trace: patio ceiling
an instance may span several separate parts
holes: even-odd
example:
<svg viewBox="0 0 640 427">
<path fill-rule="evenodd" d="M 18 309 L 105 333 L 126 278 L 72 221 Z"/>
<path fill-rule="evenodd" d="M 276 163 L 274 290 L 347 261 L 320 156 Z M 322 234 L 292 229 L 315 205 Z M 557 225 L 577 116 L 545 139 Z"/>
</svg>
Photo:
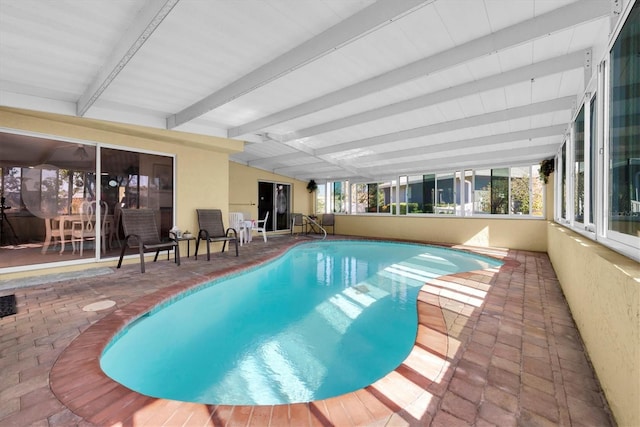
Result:
<svg viewBox="0 0 640 427">
<path fill-rule="evenodd" d="M 534 163 L 554 155 L 563 140 L 586 83 L 595 70 L 594 63 L 603 57 L 618 1 L 606 0 L 379 0 L 171 0 L 85 1 L 0 0 L 0 105 L 226 137 L 246 141 L 244 152 L 230 156 L 233 161 L 298 179 L 372 181 L 408 174 Z"/>
</svg>

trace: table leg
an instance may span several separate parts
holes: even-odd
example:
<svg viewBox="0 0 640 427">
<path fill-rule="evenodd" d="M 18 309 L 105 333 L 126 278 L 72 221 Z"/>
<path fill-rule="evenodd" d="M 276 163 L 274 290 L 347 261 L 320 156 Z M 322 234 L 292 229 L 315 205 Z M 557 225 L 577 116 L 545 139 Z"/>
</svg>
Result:
<svg viewBox="0 0 640 427">
<path fill-rule="evenodd" d="M 43 255 L 47 251 L 51 241 L 51 233 L 50 226 L 47 226 L 46 229 L 45 241 L 41 252 Z M 51 219 L 47 218 L 46 217 L 45 221 L 51 221 Z"/>
<path fill-rule="evenodd" d="M 64 227 L 64 223 L 62 220 L 60 223 L 60 230 L 61 228 L 60 237 L 61 249 L 60 254 L 64 254 L 63 253 L 65 249 L 65 238 Z M 75 244 L 74 246 L 74 253 L 75 251 Z"/>
</svg>

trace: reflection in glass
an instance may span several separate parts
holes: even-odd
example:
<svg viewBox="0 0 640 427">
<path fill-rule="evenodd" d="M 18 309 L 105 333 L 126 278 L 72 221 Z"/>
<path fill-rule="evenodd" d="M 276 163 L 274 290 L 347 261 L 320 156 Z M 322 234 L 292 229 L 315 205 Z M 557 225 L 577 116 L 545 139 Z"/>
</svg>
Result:
<svg viewBox="0 0 640 427">
<path fill-rule="evenodd" d="M 488 214 L 507 214 L 509 201 L 509 168 L 478 170 L 475 173 L 474 210 L 475 213 Z"/>
<path fill-rule="evenodd" d="M 636 2 L 610 53 L 610 65 L 609 152 L 609 209 L 608 228 L 613 231 L 634 236 L 640 236 L 640 102 L 638 102 L 638 92 L 640 85 L 640 3 Z"/>
<path fill-rule="evenodd" d="M 436 174 L 436 187 L 434 192 L 436 201 L 435 214 L 444 214 L 455 215 L 455 209 L 456 197 L 454 185 L 454 173 Z"/>
<path fill-rule="evenodd" d="M 173 225 L 173 157 L 145 154 L 113 149 L 102 149 L 101 177 L 96 176 L 96 146 L 36 136 L 8 133 L 2 133 L 2 143 L 0 147 L 0 183 L 6 209 L 0 235 L 0 268 L 71 261 L 86 258 L 119 256 L 118 235 L 111 235 L 115 219 L 115 207 L 148 208 L 157 210 L 159 225 L 168 231 Z M 107 202 L 100 212 L 108 220 L 97 225 L 99 240 L 104 241 L 106 252 L 96 251 L 96 240 L 92 238 L 83 242 L 83 254 L 79 253 L 79 243 L 75 241 L 76 250 L 74 254 L 71 232 L 72 227 L 82 220 L 80 213 L 83 203 L 99 201 Z M 102 228 L 110 230 L 102 235 Z"/>
<path fill-rule="evenodd" d="M 511 196 L 510 211 L 511 214 L 524 215 L 530 215 L 530 180 L 529 167 L 512 167 L 510 175 L 510 192 Z"/>
<path fill-rule="evenodd" d="M 160 237 L 168 237 L 169 230 L 173 227 L 173 157 L 127 151 L 108 148 L 102 148 L 101 153 L 101 188 L 102 200 L 106 201 L 109 213 L 114 215 L 114 234 L 111 238 L 112 242 L 124 238 L 119 219 L 120 209 L 133 209 L 148 208 L 157 211 L 156 222 L 159 228 Z"/>
</svg>

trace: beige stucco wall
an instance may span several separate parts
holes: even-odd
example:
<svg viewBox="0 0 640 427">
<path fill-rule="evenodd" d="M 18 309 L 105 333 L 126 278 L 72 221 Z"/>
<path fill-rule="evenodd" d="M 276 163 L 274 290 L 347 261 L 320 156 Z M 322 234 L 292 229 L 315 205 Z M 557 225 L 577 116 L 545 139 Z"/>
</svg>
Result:
<svg viewBox="0 0 640 427">
<path fill-rule="evenodd" d="M 383 238 L 394 238 L 439 243 L 449 243 L 483 247 L 490 246 L 535 251 L 546 251 L 546 221 L 542 219 L 505 219 L 483 218 L 459 218 L 371 215 L 336 215 L 336 233 L 342 234 Z"/>
<path fill-rule="evenodd" d="M 548 253 L 595 370 L 617 422 L 622 426 L 640 426 L 640 265 L 636 262 L 577 234 L 563 226 L 550 222 L 547 227 L 548 239 Z"/>
<path fill-rule="evenodd" d="M 175 223 L 182 229 L 197 230 L 196 208 L 220 208 L 225 213 L 229 211 L 229 154 L 243 150 L 243 143 L 239 141 L 172 131 L 43 113 L 2 107 L 0 111 L 0 127 L 31 132 L 57 137 L 70 138 L 91 142 L 108 144 L 126 149 L 133 148 L 168 154 L 175 154 L 176 168 L 175 192 L 176 196 Z M 112 266 L 117 263 L 113 259 L 104 262 L 42 269 L 3 274 L 3 279 L 86 269 L 97 266 Z"/>
</svg>

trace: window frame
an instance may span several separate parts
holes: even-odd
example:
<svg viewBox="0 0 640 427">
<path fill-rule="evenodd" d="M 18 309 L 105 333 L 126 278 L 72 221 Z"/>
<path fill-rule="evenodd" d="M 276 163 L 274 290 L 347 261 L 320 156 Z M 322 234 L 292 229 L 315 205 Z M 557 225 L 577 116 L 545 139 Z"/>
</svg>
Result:
<svg viewBox="0 0 640 427">
<path fill-rule="evenodd" d="M 611 173 L 610 165 L 611 139 L 610 125 L 611 103 L 611 54 L 633 8 L 633 1 L 627 6 L 610 37 L 609 43 L 594 73 L 584 90 L 580 102 L 570 122 L 570 136 L 559 149 L 556 155 L 556 172 L 554 214 L 555 221 L 568 227 L 574 231 L 626 256 L 640 261 L 640 236 L 620 232 L 609 228 Z M 576 118 L 580 110 L 584 108 L 585 200 L 585 217 L 583 223 L 575 221 L 573 207 L 576 188 L 573 166 L 575 162 L 574 155 L 574 146 L 576 142 L 574 133 Z M 567 177 L 566 196 L 563 201 L 562 193 L 563 189 L 562 180 L 563 175 Z M 562 148 L 567 150 L 566 166 L 562 161 Z M 561 215 L 564 208 L 566 216 Z M 591 203 L 592 211 L 587 208 Z M 594 107 L 596 114 L 591 114 Z M 591 134 L 595 128 L 595 135 Z"/>
</svg>

